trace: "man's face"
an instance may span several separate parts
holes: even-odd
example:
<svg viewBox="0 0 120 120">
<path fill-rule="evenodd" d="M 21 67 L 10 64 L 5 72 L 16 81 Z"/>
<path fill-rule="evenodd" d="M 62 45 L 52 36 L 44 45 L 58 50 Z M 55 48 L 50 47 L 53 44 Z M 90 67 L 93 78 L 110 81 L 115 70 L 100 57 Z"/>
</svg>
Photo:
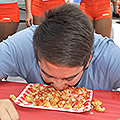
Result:
<svg viewBox="0 0 120 120">
<path fill-rule="evenodd" d="M 41 74 L 45 82 L 50 83 L 55 89 L 60 90 L 67 88 L 69 85 L 72 86 L 76 84 L 80 79 L 83 73 L 83 66 L 71 67 L 65 67 L 57 66 L 53 64 L 52 64 L 44 59 L 41 59 L 41 61 L 38 61 L 38 62 L 40 69 Z"/>
</svg>

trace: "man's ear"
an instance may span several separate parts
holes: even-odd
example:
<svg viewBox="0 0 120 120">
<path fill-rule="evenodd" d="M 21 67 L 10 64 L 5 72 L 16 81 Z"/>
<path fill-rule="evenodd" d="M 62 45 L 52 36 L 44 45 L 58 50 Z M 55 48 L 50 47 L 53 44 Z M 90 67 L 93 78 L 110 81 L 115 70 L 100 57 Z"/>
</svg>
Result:
<svg viewBox="0 0 120 120">
<path fill-rule="evenodd" d="M 92 51 L 91 54 L 86 66 L 84 67 L 87 68 L 88 67 L 90 62 L 92 58 Z"/>
<path fill-rule="evenodd" d="M 38 63 L 39 67 L 41 67 L 41 62 L 39 60 Z"/>
</svg>

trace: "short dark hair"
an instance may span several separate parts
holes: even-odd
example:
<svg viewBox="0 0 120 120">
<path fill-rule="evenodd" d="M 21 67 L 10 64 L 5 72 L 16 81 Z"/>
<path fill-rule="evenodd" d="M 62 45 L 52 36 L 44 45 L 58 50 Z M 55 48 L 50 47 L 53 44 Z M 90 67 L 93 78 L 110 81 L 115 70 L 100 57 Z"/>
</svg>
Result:
<svg viewBox="0 0 120 120">
<path fill-rule="evenodd" d="M 49 62 L 58 66 L 62 66 L 71 67 L 86 65 L 88 61 L 91 54 L 92 49 L 94 40 L 94 34 L 92 25 L 88 17 L 75 5 L 66 3 L 66 4 L 60 6 L 53 9 L 51 9 L 47 12 L 45 12 L 43 20 L 39 26 L 37 28 L 33 37 L 33 45 L 35 53 L 35 54 L 37 60 L 41 60 L 41 58 L 43 58 Z"/>
</svg>

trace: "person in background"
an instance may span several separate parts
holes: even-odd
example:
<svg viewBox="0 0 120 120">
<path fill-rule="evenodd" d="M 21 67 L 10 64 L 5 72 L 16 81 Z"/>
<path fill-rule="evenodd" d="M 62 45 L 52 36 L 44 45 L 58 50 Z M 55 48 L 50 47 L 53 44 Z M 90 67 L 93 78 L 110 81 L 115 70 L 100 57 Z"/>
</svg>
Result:
<svg viewBox="0 0 120 120">
<path fill-rule="evenodd" d="M 25 0 L 26 10 L 26 26 L 31 26 L 32 24 L 39 25 L 40 24 L 40 20 L 43 15 L 44 15 L 44 11 L 47 11 L 51 8 L 56 7 L 60 5 L 65 3 L 65 0 Z"/>
<path fill-rule="evenodd" d="M 0 0 L 0 42 L 1 42 L 6 39 L 7 39 L 7 37 L 15 33 L 17 30 L 19 23 L 20 18 L 19 17 L 19 9 L 17 4 L 17 0 Z"/>
<path fill-rule="evenodd" d="M 111 0 L 111 1 L 113 4 L 113 11 L 112 16 L 116 18 L 119 18 L 120 17 L 118 11 L 118 5 L 117 1 L 119 0 Z"/>
<path fill-rule="evenodd" d="M 41 21 L 41 25 L 33 25 L 15 34 L 10 37 L 5 41 L 0 44 L 0 79 L 4 78 L 7 76 L 19 76 L 25 79 L 29 83 L 39 83 L 49 85 L 53 87 L 57 90 L 62 90 L 70 86 L 78 87 L 83 87 L 92 89 L 109 90 L 116 89 L 120 87 L 120 49 L 112 40 L 107 37 L 104 37 L 95 33 L 94 32 L 91 22 L 88 16 L 83 13 L 79 8 L 79 7 L 73 4 L 65 4 L 55 8 L 49 10 L 44 16 Z M 4 106 L 0 106 L 0 110 L 5 110 Z M 7 108 L 7 114 L 10 109 Z M 2 104 L 6 102 L 2 100 Z M 7 104 L 10 102 L 8 101 L 5 103 Z M 1 114 L 4 116 L 6 114 Z"/>
<path fill-rule="evenodd" d="M 99 0 L 81 0 L 80 7 L 81 10 L 87 15 L 88 15 L 91 20 L 92 23 L 96 33 L 100 34 L 105 37 L 106 35 L 109 39 L 111 35 L 112 23 L 112 17 L 111 10 L 110 1 L 108 0 L 101 0 L 103 1 Z"/>
</svg>

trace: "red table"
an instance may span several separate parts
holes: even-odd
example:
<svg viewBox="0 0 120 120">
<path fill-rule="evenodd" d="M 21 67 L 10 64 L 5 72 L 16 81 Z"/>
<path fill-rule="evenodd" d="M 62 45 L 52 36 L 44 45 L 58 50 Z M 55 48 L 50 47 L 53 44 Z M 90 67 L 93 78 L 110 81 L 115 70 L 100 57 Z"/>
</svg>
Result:
<svg viewBox="0 0 120 120">
<path fill-rule="evenodd" d="M 27 108 L 21 107 L 17 105 L 13 102 L 14 105 L 17 110 L 20 117 L 20 120 L 81 120 L 79 119 L 84 120 L 118 120 L 116 119 L 120 118 L 120 92 L 110 91 L 97 90 L 93 90 L 93 98 L 95 98 L 101 100 L 103 103 L 103 105 L 106 109 L 103 113 L 99 112 L 94 111 L 96 110 L 91 110 L 87 112 L 81 113 L 72 113 L 59 111 L 47 110 L 32 108 Z M 18 96 L 20 92 L 24 89 L 27 84 L 25 83 L 7 82 L 3 81 L 5 82 L 0 82 L 0 99 L 9 99 L 9 95 L 11 94 L 15 94 L 13 95 Z M 91 114 L 92 113 L 94 114 Z"/>
</svg>

